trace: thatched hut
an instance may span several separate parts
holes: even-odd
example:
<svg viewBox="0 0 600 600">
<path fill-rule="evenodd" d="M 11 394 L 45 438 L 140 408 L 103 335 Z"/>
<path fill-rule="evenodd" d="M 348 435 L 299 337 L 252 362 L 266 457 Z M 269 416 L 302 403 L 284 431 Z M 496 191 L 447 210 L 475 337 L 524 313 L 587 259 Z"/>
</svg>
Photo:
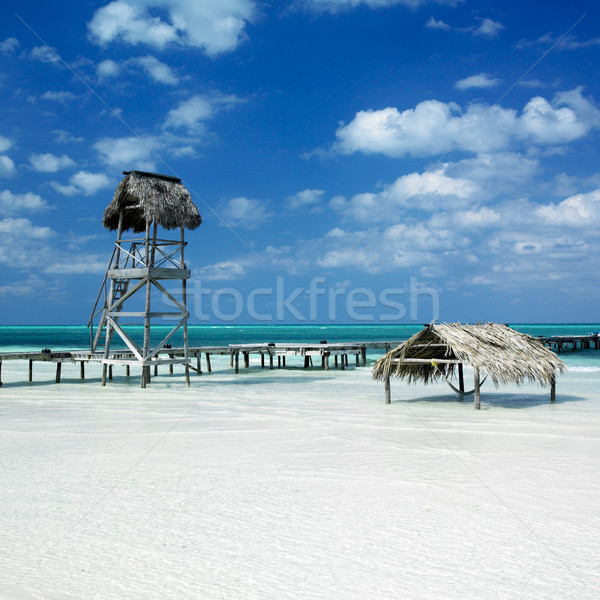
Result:
<svg viewBox="0 0 600 600">
<path fill-rule="evenodd" d="M 551 387 L 551 399 L 555 400 L 555 375 L 565 370 L 565 364 L 539 341 L 531 336 L 515 331 L 506 325 L 494 323 L 477 324 L 446 323 L 429 325 L 406 341 L 377 360 L 373 368 L 372 375 L 374 379 L 386 382 L 386 402 L 390 403 L 390 377 L 394 376 L 412 383 L 421 382 L 425 385 L 445 379 L 458 394 L 474 393 L 476 409 L 480 408 L 480 375 L 484 374 L 496 385 L 514 383 L 518 385 L 528 381 Z M 469 363 L 474 369 L 474 389 L 470 392 L 464 392 L 463 363 Z M 454 375 L 458 376 L 458 389 L 449 381 Z"/>
<path fill-rule="evenodd" d="M 119 229 L 119 217 L 123 214 L 122 231 L 131 230 L 136 233 L 145 231 L 147 222 L 154 222 L 165 229 L 171 230 L 179 228 L 196 229 L 202 222 L 197 206 L 193 202 L 189 192 L 177 177 L 139 171 L 123 171 L 124 177 L 116 189 L 113 199 L 104 212 L 103 225 L 111 231 Z"/>
</svg>

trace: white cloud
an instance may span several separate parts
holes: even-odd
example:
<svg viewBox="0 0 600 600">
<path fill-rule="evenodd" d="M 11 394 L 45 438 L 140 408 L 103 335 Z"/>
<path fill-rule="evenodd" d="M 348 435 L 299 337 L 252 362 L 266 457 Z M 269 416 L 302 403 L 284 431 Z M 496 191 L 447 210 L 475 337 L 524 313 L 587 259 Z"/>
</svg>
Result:
<svg viewBox="0 0 600 600">
<path fill-rule="evenodd" d="M 77 99 L 76 95 L 69 91 L 48 91 L 41 95 L 42 100 L 43 99 L 65 103 Z"/>
<path fill-rule="evenodd" d="M 250 199 L 243 197 L 237 197 L 226 201 L 222 201 L 219 205 L 217 212 L 222 221 L 221 225 L 237 228 L 241 228 L 252 229 L 257 227 L 268 220 L 272 216 L 267 211 L 267 203 L 257 199 Z"/>
<path fill-rule="evenodd" d="M 29 219 L 23 218 L 12 218 L 8 217 L 0 221 L 0 232 L 3 236 L 15 239 L 22 238 L 25 240 L 42 240 L 50 238 L 54 236 L 54 232 L 48 227 L 40 227 L 33 225 Z"/>
<path fill-rule="evenodd" d="M 0 191 L 0 214 L 7 215 L 17 214 L 24 210 L 33 211 L 43 210 L 50 208 L 47 202 L 41 197 L 39 195 L 28 192 L 23 194 L 15 194 L 7 190 Z"/>
<path fill-rule="evenodd" d="M 502 29 L 504 29 L 504 25 L 500 23 L 488 18 L 479 18 L 480 24 L 476 26 L 471 29 L 473 35 L 487 37 L 491 38 L 497 36 Z"/>
<path fill-rule="evenodd" d="M 131 60 L 132 63 L 138 65 L 147 72 L 154 81 L 168 85 L 173 85 L 177 84 L 179 80 L 171 68 L 166 64 L 160 61 L 153 56 L 147 55 L 148 56 L 139 57 Z"/>
<path fill-rule="evenodd" d="M 253 19 L 256 9 L 255 0 L 204 0 L 200 2 L 196 0 L 115 0 L 96 11 L 91 21 L 88 25 L 90 38 L 97 43 L 103 45 L 119 40 L 131 44 L 147 44 L 160 49 L 170 44 L 201 47 L 210 55 L 214 55 L 235 49 L 243 39 L 246 24 Z"/>
<path fill-rule="evenodd" d="M 17 49 L 20 44 L 16 38 L 10 37 L 0 42 L 0 53 L 11 53 Z"/>
<path fill-rule="evenodd" d="M 106 59 L 97 64 L 96 73 L 99 79 L 107 79 L 117 77 L 120 73 L 122 69 L 121 65 L 115 61 L 110 59 Z"/>
<path fill-rule="evenodd" d="M 213 117 L 215 113 L 219 110 L 231 107 L 243 101 L 232 95 L 220 95 L 216 93 L 211 95 L 195 95 L 179 104 L 176 108 L 170 110 L 164 124 L 164 128 L 178 129 L 181 128 L 187 129 L 190 133 L 201 134 L 204 130 L 204 122 Z"/>
<path fill-rule="evenodd" d="M 596 229 L 600 223 L 600 188 L 586 194 L 577 194 L 569 197 L 557 204 L 550 204 L 538 207 L 535 212 L 536 216 L 545 224 L 561 227 L 588 227 Z"/>
<path fill-rule="evenodd" d="M 208 265 L 199 270 L 196 275 L 199 279 L 208 281 L 215 280 L 230 280 L 239 279 L 245 276 L 246 273 L 242 265 L 238 263 L 230 261 L 223 261 L 212 265 Z"/>
<path fill-rule="evenodd" d="M 8 297 L 13 296 L 17 299 L 39 293 L 44 288 L 42 279 L 37 274 L 30 274 L 26 279 L 13 282 L 0 286 L 0 297 Z"/>
<path fill-rule="evenodd" d="M 12 147 L 13 143 L 14 142 L 10 139 L 2 136 L 0 136 L 0 152 L 5 152 Z"/>
<path fill-rule="evenodd" d="M 43 154 L 32 154 L 29 158 L 31 164 L 35 171 L 48 173 L 71 167 L 75 165 L 75 163 L 71 158 L 64 154 L 60 157 L 50 153 L 45 153 Z"/>
<path fill-rule="evenodd" d="M 64 186 L 52 181 L 51 185 L 59 192 L 65 195 L 71 196 L 81 194 L 88 196 L 93 195 L 99 190 L 109 186 L 112 183 L 109 177 L 102 173 L 92 173 L 84 171 L 80 171 L 72 176 L 71 176 L 69 185 Z"/>
<path fill-rule="evenodd" d="M 561 51 L 568 50 L 576 50 L 600 46 L 600 37 L 596 37 L 583 41 L 578 40 L 576 36 L 571 35 L 561 36 L 555 36 L 551 33 L 547 33 L 535 40 L 521 40 L 515 44 L 516 49 L 521 49 L 538 46 L 553 46 L 553 50 L 557 50 Z"/>
<path fill-rule="evenodd" d="M 485 73 L 480 73 L 458 80 L 455 84 L 455 88 L 462 91 L 471 88 L 488 88 L 496 86 L 500 83 L 499 79 L 491 77 Z"/>
<path fill-rule="evenodd" d="M 55 49 L 48 46 L 39 46 L 33 48 L 30 52 L 30 56 L 32 59 L 47 63 L 60 63 L 60 58 L 59 60 L 58 54 Z"/>
<path fill-rule="evenodd" d="M 365 193 L 357 194 L 348 200 L 338 196 L 333 198 L 330 203 L 330 207 L 345 216 L 359 222 L 373 223 L 377 219 L 385 216 L 386 220 L 392 219 L 390 211 L 396 207 L 418 209 L 428 212 L 437 211 L 447 206 L 453 207 L 464 206 L 477 190 L 477 186 L 466 179 L 447 177 L 444 167 L 437 170 L 421 174 L 417 173 L 408 174 L 398 178 L 393 184 L 386 186 L 380 193 Z"/>
<path fill-rule="evenodd" d="M 313 189 L 306 189 L 286 198 L 289 207 L 294 210 L 301 209 L 313 209 L 311 210 L 319 209 L 325 192 L 323 190 Z"/>
<path fill-rule="evenodd" d="M 64 130 L 53 130 L 52 132 L 56 137 L 56 141 L 59 143 L 79 143 L 84 141 L 84 138 L 80 137 L 74 137 L 71 133 Z"/>
<path fill-rule="evenodd" d="M 337 141 L 333 147 L 334 151 L 344 154 L 359 152 L 367 154 L 380 153 L 394 158 L 408 155 L 425 156 L 446 152 L 453 147 L 472 152 L 485 152 L 500 151 L 521 143 L 528 145 L 564 144 L 585 136 L 589 131 L 600 127 L 600 110 L 589 100 L 582 96 L 581 89 L 577 89 L 557 94 L 551 102 L 539 96 L 531 99 L 525 106 L 520 116 L 515 110 L 478 103 L 470 104 L 464 112 L 457 104 L 430 100 L 419 103 L 415 108 L 400 112 L 397 108 L 391 107 L 379 110 L 360 111 L 350 123 L 341 125 L 336 133 Z"/>
<path fill-rule="evenodd" d="M 94 144 L 94 148 L 98 153 L 102 161 L 112 167 L 116 167 L 128 170 L 133 169 L 147 170 L 152 171 L 155 167 L 154 159 L 150 144 L 157 140 L 152 139 L 145 141 L 136 137 L 129 137 L 127 138 L 103 138 Z"/>
<path fill-rule="evenodd" d="M 0 177 L 8 178 L 14 176 L 16 173 L 16 168 L 13 160 L 9 157 L 5 155 L 0 155 Z"/>
<path fill-rule="evenodd" d="M 425 27 L 431 29 L 436 29 L 441 30 L 448 31 L 452 29 L 450 25 L 441 20 L 436 20 L 433 16 L 426 22 Z"/>
</svg>

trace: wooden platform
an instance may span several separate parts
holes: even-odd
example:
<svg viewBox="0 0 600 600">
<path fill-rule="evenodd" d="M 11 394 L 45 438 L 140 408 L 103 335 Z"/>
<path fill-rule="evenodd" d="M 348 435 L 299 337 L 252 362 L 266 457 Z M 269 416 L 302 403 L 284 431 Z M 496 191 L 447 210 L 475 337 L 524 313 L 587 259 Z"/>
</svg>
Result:
<svg viewBox="0 0 600 600">
<path fill-rule="evenodd" d="M 293 357 L 301 357 L 303 368 L 318 367 L 323 369 L 336 368 L 343 370 L 350 366 L 349 356 L 354 356 L 354 366 L 365 366 L 367 350 L 378 350 L 386 352 L 400 344 L 403 340 L 329 343 L 269 343 L 233 344 L 225 346 L 201 346 L 188 348 L 188 364 L 198 375 L 202 375 L 202 357 L 204 360 L 206 373 L 212 372 L 211 355 L 230 356 L 230 365 L 237 374 L 240 370 L 240 356 L 244 367 L 249 369 L 251 356 L 259 358 L 261 368 L 285 368 L 289 359 Z M 0 386 L 2 362 L 12 360 L 29 361 L 28 380 L 33 382 L 33 367 L 35 362 L 51 362 L 56 364 L 56 383 L 61 382 L 62 362 L 80 363 L 80 378 L 85 379 L 85 363 L 102 363 L 108 365 L 110 380 L 114 366 L 123 366 L 129 376 L 131 366 L 139 367 L 140 363 L 130 350 L 111 351 L 106 360 L 102 353 L 86 351 L 56 351 L 47 350 L 38 352 L 16 352 L 0 353 Z M 600 349 L 600 336 L 596 334 L 585 335 L 538 337 L 541 342 L 557 352 L 579 349 Z M 185 352 L 183 348 L 163 348 L 150 363 L 156 375 L 160 366 L 167 366 L 172 374 L 174 364 L 182 364 L 185 360 Z"/>
<path fill-rule="evenodd" d="M 343 370 L 349 366 L 348 355 L 354 355 L 356 366 L 366 365 L 366 350 L 381 350 L 385 352 L 400 344 L 400 341 L 371 341 L 365 342 L 311 344 L 295 343 L 272 343 L 236 344 L 224 346 L 211 346 L 189 347 L 187 352 L 189 365 L 198 375 L 202 375 L 202 357 L 204 357 L 207 372 L 212 372 L 211 355 L 230 356 L 230 366 L 239 374 L 240 354 L 244 368 L 249 368 L 251 355 L 259 356 L 261 368 L 266 368 L 266 362 L 271 370 L 277 362 L 277 368 L 285 368 L 287 359 L 291 357 L 303 357 L 303 367 L 319 366 L 326 370 L 332 366 Z M 131 366 L 138 367 L 142 365 L 130 350 L 111 351 L 107 359 L 102 352 L 80 351 L 64 351 L 54 352 L 48 349 L 40 352 L 17 352 L 0 353 L 0 386 L 2 362 L 12 360 L 29 361 L 28 381 L 33 381 L 33 367 L 35 362 L 51 362 L 56 364 L 56 382 L 60 384 L 63 362 L 80 363 L 80 379 L 85 379 L 85 364 L 92 362 L 109 365 L 109 380 L 112 376 L 113 366 L 124 366 L 129 376 Z M 148 364 L 154 367 L 155 376 L 160 366 L 169 366 L 169 372 L 173 373 L 173 364 L 185 363 L 185 348 L 163 348 Z"/>
</svg>

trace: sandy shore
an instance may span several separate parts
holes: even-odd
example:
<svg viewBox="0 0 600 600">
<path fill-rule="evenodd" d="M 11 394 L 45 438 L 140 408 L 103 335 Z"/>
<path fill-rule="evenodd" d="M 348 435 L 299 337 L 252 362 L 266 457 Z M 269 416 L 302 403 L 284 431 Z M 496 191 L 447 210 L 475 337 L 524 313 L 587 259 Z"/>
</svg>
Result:
<svg viewBox="0 0 600 600">
<path fill-rule="evenodd" d="M 470 402 L 460 403 L 444 384 L 427 388 L 393 383 L 393 404 L 384 405 L 382 386 L 371 380 L 369 367 L 343 372 L 296 369 L 231 373 L 226 362 L 217 362 L 211 376 L 194 377 L 188 390 L 181 376 L 159 376 L 145 392 L 133 377 L 130 384 L 117 370 L 114 383 L 103 389 L 98 383 L 99 371 L 89 370 L 92 380 L 79 383 L 77 366 L 65 366 L 62 385 L 54 385 L 52 366 L 36 366 L 35 384 L 16 384 L 26 373 L 23 364 L 4 364 L 0 403 L 0 591 L 0 598 L 97 599 L 128 598 L 278 599 L 590 599 L 600 597 L 600 399 L 595 391 L 599 369 L 578 369 L 559 379 L 558 402 L 550 406 L 547 391 L 538 387 L 483 389 L 481 412 L 474 411 Z"/>
</svg>

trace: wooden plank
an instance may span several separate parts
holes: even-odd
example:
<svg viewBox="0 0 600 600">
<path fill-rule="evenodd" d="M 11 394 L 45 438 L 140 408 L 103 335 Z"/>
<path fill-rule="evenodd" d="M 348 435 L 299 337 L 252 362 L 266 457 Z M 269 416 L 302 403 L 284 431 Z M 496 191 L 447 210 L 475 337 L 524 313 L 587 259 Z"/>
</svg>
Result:
<svg viewBox="0 0 600 600">
<path fill-rule="evenodd" d="M 149 278 L 154 279 L 189 279 L 192 272 L 188 269 L 165 268 L 153 267 L 141 267 L 139 268 L 117 269 L 109 269 L 107 272 L 107 278 L 112 280 L 117 279 L 145 279 Z"/>
</svg>

